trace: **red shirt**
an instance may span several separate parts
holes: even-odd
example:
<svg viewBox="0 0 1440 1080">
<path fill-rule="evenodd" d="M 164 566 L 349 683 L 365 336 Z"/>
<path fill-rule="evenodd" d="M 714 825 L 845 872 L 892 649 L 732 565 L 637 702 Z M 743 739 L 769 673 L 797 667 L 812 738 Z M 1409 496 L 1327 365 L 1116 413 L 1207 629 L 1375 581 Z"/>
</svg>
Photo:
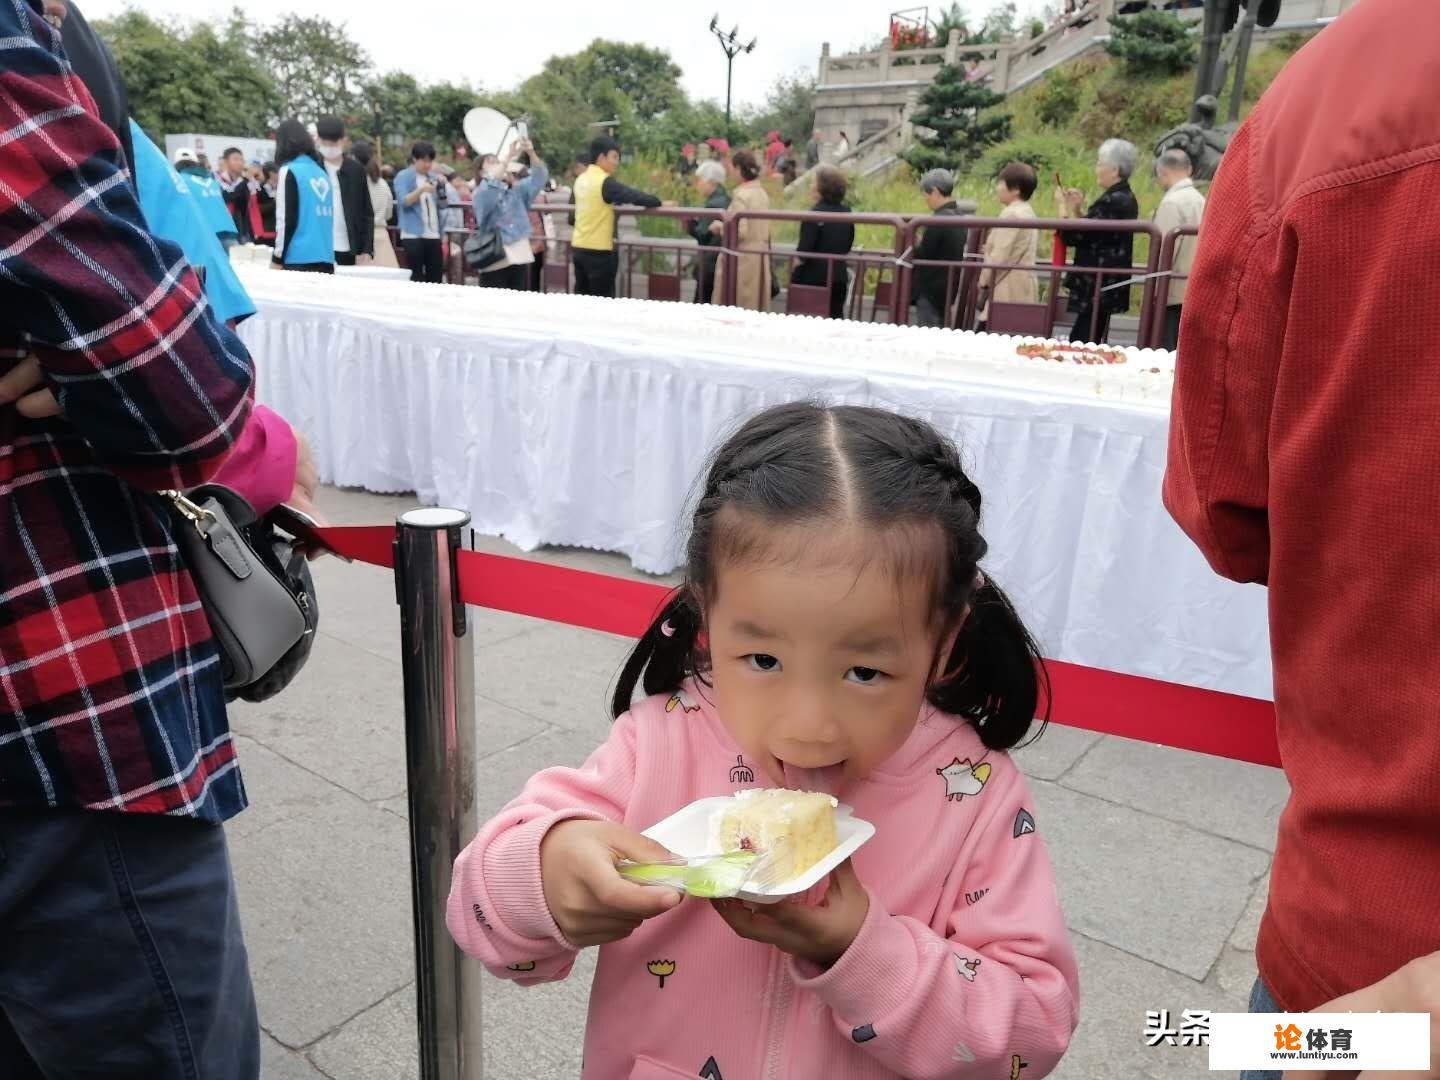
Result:
<svg viewBox="0 0 1440 1080">
<path fill-rule="evenodd" d="M 1433 36 L 1434 0 L 1358 4 L 1294 57 L 1235 136 L 1211 192 L 1183 313 L 1165 503 L 1220 574 L 1268 585 L 1279 746 L 1293 793 L 1281 815 L 1268 904 L 1256 949 L 1260 973 L 1285 1010 L 1304 1010 L 1366 985 L 1440 946 L 1440 507 L 1440 285 L 1434 262 L 1440 243 L 1440 59 Z"/>
</svg>

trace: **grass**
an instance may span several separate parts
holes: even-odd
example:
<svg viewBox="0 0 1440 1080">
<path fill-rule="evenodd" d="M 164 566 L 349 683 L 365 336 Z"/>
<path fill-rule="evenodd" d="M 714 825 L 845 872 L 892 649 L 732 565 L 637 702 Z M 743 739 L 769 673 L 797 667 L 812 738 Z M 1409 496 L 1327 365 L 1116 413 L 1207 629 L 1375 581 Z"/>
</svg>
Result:
<svg viewBox="0 0 1440 1080">
<path fill-rule="evenodd" d="M 1057 217 L 1053 176 L 1058 171 L 1064 186 L 1078 188 L 1092 198 L 1097 194 L 1094 174 L 1095 148 L 1105 139 L 1116 135 L 1136 143 L 1143 165 L 1131 179 L 1142 219 L 1152 216 L 1162 194 L 1147 166 L 1156 139 L 1187 118 L 1194 82 L 1193 73 L 1144 79 L 1124 76 L 1119 63 L 1102 54 L 1089 56 L 1052 70 L 1040 81 L 1008 97 L 996 110 L 1012 115 L 1012 138 L 987 150 L 977 163 L 957 177 L 956 198 L 974 200 L 982 216 L 998 215 L 1000 207 L 993 193 L 993 177 L 1008 160 L 1021 159 L 1035 164 L 1043 177 L 1032 202 L 1038 217 Z M 847 200 L 853 211 L 917 215 L 928 212 L 911 169 L 900 164 L 885 177 L 851 177 Z M 638 158 L 625 161 L 619 175 L 625 182 L 685 206 L 699 202 L 691 182 L 675 175 L 668 161 Z M 1307 35 L 1282 35 L 1250 56 L 1242 98 L 1242 119 Z M 893 246 L 893 230 L 882 225 L 858 225 L 855 247 L 890 251 Z M 779 180 L 765 180 L 773 209 L 808 209 L 813 200 L 807 189 L 784 196 Z M 642 236 L 677 237 L 684 235 L 675 220 L 639 218 Z M 798 236 L 798 223 L 774 222 L 771 239 L 778 244 L 793 244 Z M 1147 237 L 1136 244 L 1136 261 L 1143 262 L 1149 253 Z M 1229 100 L 1229 87 L 1220 97 L 1223 111 Z"/>
</svg>

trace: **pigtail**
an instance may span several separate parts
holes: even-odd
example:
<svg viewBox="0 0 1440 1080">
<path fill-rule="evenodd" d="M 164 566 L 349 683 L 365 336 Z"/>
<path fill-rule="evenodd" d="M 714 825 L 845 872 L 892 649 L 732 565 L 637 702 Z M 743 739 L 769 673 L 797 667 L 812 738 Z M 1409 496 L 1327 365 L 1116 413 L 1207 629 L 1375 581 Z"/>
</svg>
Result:
<svg viewBox="0 0 1440 1080">
<path fill-rule="evenodd" d="M 971 609 L 959 631 L 945 669 L 950 675 L 930 688 L 927 698 L 940 710 L 969 719 L 988 748 L 1005 751 L 1022 742 L 1035 718 L 1048 722 L 1051 697 L 1049 676 L 1038 646 L 1004 592 L 986 577 L 970 601 Z"/>
<path fill-rule="evenodd" d="M 646 695 L 672 693 L 680 689 L 683 681 L 693 673 L 693 658 L 701 627 L 699 613 L 690 590 L 683 587 L 675 591 L 637 643 L 621 671 L 612 701 L 612 719 L 630 710 L 637 685 L 642 685 Z"/>
</svg>

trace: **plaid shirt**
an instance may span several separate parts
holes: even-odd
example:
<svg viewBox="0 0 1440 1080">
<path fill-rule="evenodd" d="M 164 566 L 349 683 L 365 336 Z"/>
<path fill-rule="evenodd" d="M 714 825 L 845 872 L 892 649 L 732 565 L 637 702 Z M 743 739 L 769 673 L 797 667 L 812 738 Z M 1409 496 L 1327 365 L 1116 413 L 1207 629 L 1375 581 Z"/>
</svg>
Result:
<svg viewBox="0 0 1440 1080">
<path fill-rule="evenodd" d="M 253 370 L 244 348 L 209 312 L 200 284 L 176 246 L 149 235 L 125 174 L 116 167 L 116 139 L 96 117 L 92 100 L 63 57 L 58 39 L 28 0 L 0 0 L 0 349 L 33 351 L 64 409 L 64 420 L 30 421 L 0 404 L 0 807 L 96 809 L 175 814 L 219 822 L 244 808 L 245 798 L 227 722 L 217 654 L 205 615 L 175 547 L 162 501 L 150 492 L 201 483 L 219 466 L 250 413 Z M 0 351 L 0 373 L 17 362 Z"/>
</svg>

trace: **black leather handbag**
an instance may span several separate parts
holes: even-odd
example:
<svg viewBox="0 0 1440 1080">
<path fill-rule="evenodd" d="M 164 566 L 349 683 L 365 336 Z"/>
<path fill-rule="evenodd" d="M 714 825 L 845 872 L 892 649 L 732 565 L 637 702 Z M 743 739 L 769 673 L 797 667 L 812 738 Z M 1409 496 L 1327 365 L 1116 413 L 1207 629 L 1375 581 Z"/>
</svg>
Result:
<svg viewBox="0 0 1440 1080">
<path fill-rule="evenodd" d="M 305 557 L 271 523 L 259 517 L 246 499 L 227 487 L 210 483 L 185 492 L 167 491 L 160 493 L 169 502 L 177 545 L 192 577 L 218 646 L 227 700 L 263 701 L 285 689 L 308 659 L 319 616 L 313 579 Z"/>
<path fill-rule="evenodd" d="M 462 249 L 465 262 L 469 269 L 480 272 L 506 259 L 505 247 L 499 230 L 493 229 L 486 232 L 472 232 L 465 240 Z"/>
</svg>

